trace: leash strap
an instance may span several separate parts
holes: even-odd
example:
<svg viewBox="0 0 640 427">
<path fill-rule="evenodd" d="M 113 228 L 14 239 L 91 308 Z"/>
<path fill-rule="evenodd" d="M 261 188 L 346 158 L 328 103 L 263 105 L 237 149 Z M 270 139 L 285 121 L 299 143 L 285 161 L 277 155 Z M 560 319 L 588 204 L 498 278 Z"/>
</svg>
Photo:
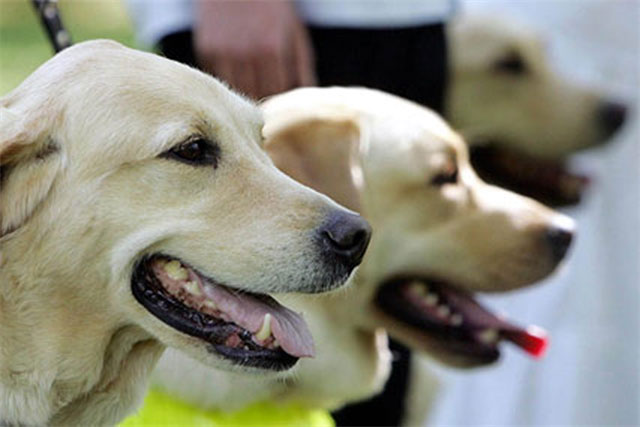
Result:
<svg viewBox="0 0 640 427">
<path fill-rule="evenodd" d="M 64 27 L 58 9 L 57 0 L 32 0 L 32 3 L 41 20 L 42 24 L 45 28 L 50 41 L 56 53 L 72 45 L 71 37 Z"/>
</svg>

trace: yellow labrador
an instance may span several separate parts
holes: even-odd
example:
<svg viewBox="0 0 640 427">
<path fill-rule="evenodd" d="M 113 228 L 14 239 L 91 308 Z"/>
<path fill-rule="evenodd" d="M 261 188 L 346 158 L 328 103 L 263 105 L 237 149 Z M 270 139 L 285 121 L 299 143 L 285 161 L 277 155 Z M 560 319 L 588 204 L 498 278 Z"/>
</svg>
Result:
<svg viewBox="0 0 640 427">
<path fill-rule="evenodd" d="M 210 366 L 257 373 L 289 369 L 299 358 L 313 355 L 313 342 L 302 317 L 271 299 L 267 293 L 328 291 L 343 285 L 364 254 L 371 233 L 368 224 L 360 217 L 276 170 L 262 148 L 260 110 L 209 76 L 169 60 L 129 49 L 111 41 L 92 41 L 69 48 L 40 67 L 17 88 L 0 100 L 0 257 L 0 425 L 96 425 L 117 423 L 141 401 L 149 372 L 166 345 L 177 348 Z"/>
<path fill-rule="evenodd" d="M 369 249 L 348 290 L 332 297 L 289 297 L 290 305 L 305 313 L 317 345 L 317 358 L 299 362 L 295 376 L 284 383 L 273 381 L 257 384 L 211 371 L 171 350 L 163 357 L 154 375 L 159 388 L 204 408 L 236 409 L 256 400 L 292 401 L 331 409 L 369 396 L 381 389 L 389 372 L 390 358 L 383 329 L 413 349 L 420 350 L 445 363 L 462 368 L 490 364 L 498 359 L 500 342 L 510 342 L 535 355 L 544 350 L 544 339 L 535 328 L 521 327 L 487 310 L 474 300 L 475 292 L 503 292 L 529 285 L 552 273 L 569 249 L 573 226 L 571 219 L 554 212 L 536 202 L 482 182 L 471 168 L 465 143 L 448 125 L 430 110 L 391 95 L 372 90 L 352 88 L 297 89 L 264 102 L 266 147 L 275 164 L 289 175 L 363 214 L 371 223 L 375 232 Z M 418 396 L 427 404 L 427 395 Z"/>
<path fill-rule="evenodd" d="M 570 172 L 564 162 L 571 153 L 606 142 L 624 124 L 626 116 L 626 106 L 605 97 L 602 93 L 571 81 L 552 69 L 541 35 L 524 25 L 496 17 L 468 16 L 453 21 L 448 27 L 451 75 L 446 102 L 446 116 L 453 126 L 460 130 L 472 147 L 472 162 L 482 177 L 500 185 L 554 204 L 570 204 L 578 202 L 588 182 L 588 177 Z"/>
</svg>

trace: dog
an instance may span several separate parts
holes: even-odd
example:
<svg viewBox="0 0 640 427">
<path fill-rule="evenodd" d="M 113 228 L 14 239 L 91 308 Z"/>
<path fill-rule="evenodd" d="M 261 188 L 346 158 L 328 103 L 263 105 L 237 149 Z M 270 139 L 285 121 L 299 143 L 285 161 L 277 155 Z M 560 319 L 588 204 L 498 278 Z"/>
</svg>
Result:
<svg viewBox="0 0 640 427">
<path fill-rule="evenodd" d="M 480 175 L 488 181 L 556 206 L 571 205 L 579 202 L 589 183 L 589 176 L 571 172 L 566 164 L 570 155 L 578 151 L 605 143 L 623 126 L 627 113 L 626 105 L 606 97 L 597 91 L 570 81 L 553 70 L 545 50 L 545 40 L 534 30 L 523 24 L 500 18 L 468 15 L 455 19 L 446 27 L 450 50 L 450 75 L 445 104 L 445 116 L 452 125 L 462 133 L 472 149 L 471 154 L 472 163 Z"/>
<path fill-rule="evenodd" d="M 186 66 L 106 40 L 81 43 L 53 57 L 0 101 L 0 425 L 97 425 L 117 423 L 142 400 L 149 373 L 166 346 L 174 347 L 211 367 L 244 372 L 252 378 L 290 369 L 300 357 L 313 356 L 313 341 L 303 319 L 267 294 L 327 292 L 344 284 L 362 258 L 370 237 L 370 226 L 361 217 L 279 172 L 262 148 L 260 109 L 211 77 Z"/>
<path fill-rule="evenodd" d="M 545 339 L 534 327 L 522 328 L 480 306 L 472 295 L 478 292 L 504 292 L 530 285 L 552 273 L 567 253 L 573 234 L 573 221 L 535 201 L 482 182 L 473 171 L 463 139 L 432 111 L 403 99 L 374 90 L 357 88 L 304 88 L 278 95 L 263 103 L 265 147 L 275 164 L 287 174 L 368 218 L 375 232 L 368 251 L 348 290 L 332 296 L 285 296 L 288 305 L 305 314 L 317 344 L 316 359 L 301 361 L 288 381 L 253 382 L 211 370 L 171 349 L 163 356 L 153 376 L 156 388 L 198 407 L 234 411 L 256 401 L 267 400 L 333 409 L 368 397 L 382 390 L 391 366 L 386 333 L 410 347 L 449 365 L 464 368 L 489 365 L 498 359 L 500 342 L 512 342 L 535 356 L 543 350 Z M 431 377 L 421 377 L 421 382 L 411 385 L 412 395 L 422 401 L 415 415 L 425 410 L 435 386 Z"/>
</svg>

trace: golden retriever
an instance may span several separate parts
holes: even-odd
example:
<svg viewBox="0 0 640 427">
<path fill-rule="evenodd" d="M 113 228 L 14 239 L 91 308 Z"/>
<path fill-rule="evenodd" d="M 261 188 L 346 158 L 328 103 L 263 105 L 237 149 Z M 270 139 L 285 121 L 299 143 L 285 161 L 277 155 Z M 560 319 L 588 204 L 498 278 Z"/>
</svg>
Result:
<svg viewBox="0 0 640 427">
<path fill-rule="evenodd" d="M 304 88 L 276 96 L 264 103 L 266 148 L 276 165 L 291 176 L 359 212 L 371 222 L 375 235 L 349 290 L 337 295 L 317 297 L 287 296 L 286 302 L 305 314 L 317 344 L 316 359 L 300 361 L 293 376 L 285 382 L 271 381 L 256 383 L 209 370 L 174 351 L 167 351 L 154 374 L 157 387 L 202 408 L 237 409 L 257 400 L 292 401 L 300 404 L 333 409 L 379 392 L 387 377 L 391 361 L 384 330 L 410 347 L 451 365 L 461 367 L 481 366 L 497 361 L 500 342 L 512 342 L 534 355 L 542 351 L 546 341 L 534 328 L 522 328 L 489 311 L 473 300 L 475 292 L 502 292 L 527 286 L 549 275 L 564 257 L 572 239 L 573 221 L 534 201 L 482 182 L 470 166 L 467 149 L 461 137 L 431 110 L 391 95 L 369 89 L 347 88 Z M 419 397 L 427 404 L 427 394 Z"/>
<path fill-rule="evenodd" d="M 341 287 L 362 258 L 370 236 L 370 227 L 362 218 L 278 171 L 262 148 L 260 109 L 207 75 L 155 55 L 135 51 L 109 41 L 91 41 L 67 49 L 44 64 L 12 92 L 0 99 L 0 160 L 2 185 L 0 196 L 0 425 L 97 425 L 117 423 L 141 401 L 151 369 L 166 346 L 175 347 L 210 366 L 256 374 L 285 370 L 314 352 L 312 339 L 302 318 L 265 294 L 288 292 L 318 293 Z"/>
<path fill-rule="evenodd" d="M 625 122 L 627 107 L 623 104 L 606 97 L 595 89 L 571 81 L 554 70 L 546 51 L 544 38 L 533 29 L 522 24 L 493 16 L 462 16 L 449 24 L 447 33 L 450 50 L 450 80 L 447 93 L 445 116 L 455 129 L 459 129 L 472 148 L 471 157 L 472 163 L 480 175 L 491 182 L 556 205 L 574 204 L 579 201 L 589 181 L 587 176 L 571 172 L 565 162 L 571 153 L 606 142 Z"/>
</svg>

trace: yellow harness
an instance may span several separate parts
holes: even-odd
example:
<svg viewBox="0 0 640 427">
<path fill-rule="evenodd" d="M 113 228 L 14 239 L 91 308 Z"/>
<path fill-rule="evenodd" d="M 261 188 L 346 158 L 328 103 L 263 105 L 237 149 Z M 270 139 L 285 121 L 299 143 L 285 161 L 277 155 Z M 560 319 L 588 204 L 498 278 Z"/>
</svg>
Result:
<svg viewBox="0 0 640 427">
<path fill-rule="evenodd" d="M 142 408 L 137 414 L 128 418 L 118 426 L 123 427 L 182 426 L 211 427 L 226 427 L 233 426 L 244 427 L 248 426 L 273 427 L 335 427 L 335 423 L 327 411 L 317 409 L 313 410 L 292 406 L 279 406 L 272 403 L 265 402 L 254 404 L 242 410 L 234 412 L 226 412 L 214 410 L 206 411 L 175 399 L 166 394 L 156 390 L 151 390 L 146 397 Z"/>
</svg>

